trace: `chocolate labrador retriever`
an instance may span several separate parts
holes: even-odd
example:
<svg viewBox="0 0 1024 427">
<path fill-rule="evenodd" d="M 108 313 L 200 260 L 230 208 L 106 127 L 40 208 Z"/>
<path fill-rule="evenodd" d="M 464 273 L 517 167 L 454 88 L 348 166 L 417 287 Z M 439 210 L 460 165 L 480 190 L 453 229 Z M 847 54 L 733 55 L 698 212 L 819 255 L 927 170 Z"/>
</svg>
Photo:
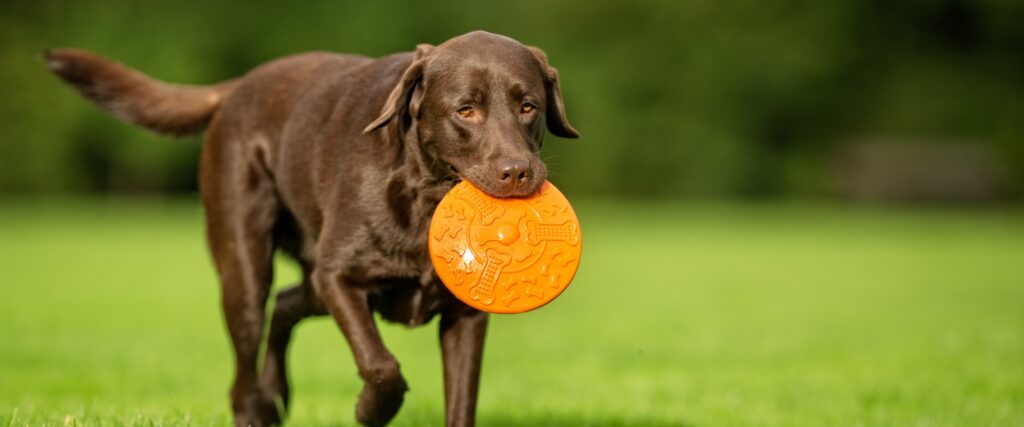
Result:
<svg viewBox="0 0 1024 427">
<path fill-rule="evenodd" d="M 230 395 L 237 426 L 265 426 L 279 423 L 290 398 L 285 357 L 293 326 L 306 317 L 331 314 L 349 342 L 364 385 L 356 408 L 356 420 L 365 425 L 387 424 L 398 411 L 407 388 L 396 359 L 383 344 L 372 313 L 409 326 L 422 325 L 440 313 L 440 339 L 443 358 L 447 425 L 473 425 L 487 315 L 458 302 L 437 278 L 427 254 L 427 229 L 436 204 L 457 181 L 464 178 L 495 197 L 520 197 L 532 194 L 546 179 L 546 167 L 538 156 L 546 128 L 554 135 L 573 139 L 579 136 L 567 120 L 557 75 L 542 51 L 503 36 L 477 31 L 457 37 L 437 46 L 419 45 L 415 51 L 376 59 L 332 53 L 305 53 L 269 62 L 239 78 L 210 86 L 183 86 L 159 82 L 119 64 L 82 50 L 60 49 L 44 54 L 50 68 L 84 95 L 123 120 L 169 135 L 207 130 L 200 166 L 200 188 L 206 216 L 208 241 L 222 284 L 222 304 L 235 356 L 236 372 Z M 261 373 L 258 366 L 266 306 L 272 281 L 272 256 L 279 249 L 296 259 L 303 270 L 303 282 L 277 293 Z"/>
</svg>

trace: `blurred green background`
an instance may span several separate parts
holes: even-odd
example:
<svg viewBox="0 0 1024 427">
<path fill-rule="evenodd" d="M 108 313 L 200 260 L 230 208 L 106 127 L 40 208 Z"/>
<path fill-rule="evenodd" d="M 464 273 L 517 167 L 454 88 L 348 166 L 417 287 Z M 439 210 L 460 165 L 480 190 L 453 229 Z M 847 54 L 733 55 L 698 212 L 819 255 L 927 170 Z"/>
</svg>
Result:
<svg viewBox="0 0 1024 427">
<path fill-rule="evenodd" d="M 562 74 L 569 116 L 586 137 L 582 141 L 546 144 L 556 183 L 580 195 L 632 197 L 772 197 L 809 196 L 930 200 L 1007 200 L 1021 197 L 1024 171 L 1024 3 L 1014 0 L 762 2 L 758 1 L 512 2 L 499 5 L 458 2 L 308 2 L 292 6 L 280 2 L 132 1 L 77 2 L 41 0 L 9 2 L 0 20 L 0 77 L 9 87 L 0 101 L 3 136 L 0 190 L 12 193 L 61 192 L 194 192 L 197 137 L 173 144 L 103 116 L 46 73 L 38 54 L 47 47 L 75 46 L 97 51 L 166 81 L 201 84 L 234 77 L 263 62 L 298 51 L 331 50 L 377 56 L 412 49 L 417 42 L 437 43 L 473 29 L 487 29 L 545 49 Z M 876 176 L 890 173 L 910 187 L 902 190 L 862 188 Z M 945 160 L 945 167 L 925 168 L 913 159 L 930 156 Z M 976 181 L 971 189 L 943 183 Z"/>
<path fill-rule="evenodd" d="M 201 136 L 170 140 L 115 121 L 47 73 L 39 54 L 44 48 L 70 46 L 93 50 L 169 82 L 204 84 L 234 77 L 267 60 L 300 51 L 329 50 L 380 56 L 481 28 L 543 48 L 560 71 L 570 119 L 584 137 L 574 142 L 549 137 L 544 154 L 554 181 L 575 204 L 588 243 L 577 279 L 561 298 L 535 313 L 492 317 L 479 410 L 481 425 L 792 426 L 850 425 L 979 426 L 1024 425 L 1024 36 L 1024 3 L 1016 0 L 792 1 L 687 1 L 353 2 L 57 1 L 7 1 L 0 10 L 0 170 L 0 369 L 0 425 L 228 425 L 231 353 L 219 310 L 217 281 L 205 251 L 195 175 Z M 296 384 L 292 425 L 350 425 L 359 382 L 348 348 L 333 323 L 323 318 L 300 325 L 290 360 Z M 385 340 L 397 355 L 412 388 L 395 425 L 439 425 L 444 418 L 436 323 L 412 331 L 384 325 Z M 276 287 L 296 281 L 296 270 L 282 258 Z"/>
</svg>

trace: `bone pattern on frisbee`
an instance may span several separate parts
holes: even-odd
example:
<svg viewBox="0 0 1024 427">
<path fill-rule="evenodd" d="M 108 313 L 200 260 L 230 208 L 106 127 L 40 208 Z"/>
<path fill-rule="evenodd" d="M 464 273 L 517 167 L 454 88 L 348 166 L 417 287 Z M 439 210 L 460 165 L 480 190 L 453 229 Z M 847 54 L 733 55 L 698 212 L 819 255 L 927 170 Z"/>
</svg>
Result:
<svg viewBox="0 0 1024 427">
<path fill-rule="evenodd" d="M 438 275 L 453 294 L 467 304 L 484 311 L 500 313 L 517 313 L 532 310 L 549 302 L 563 292 L 577 270 L 581 253 L 580 231 L 577 219 L 567 200 L 550 182 L 546 182 L 535 195 L 521 199 L 495 199 L 464 181 L 452 189 L 439 204 L 431 223 L 429 244 L 432 260 Z"/>
</svg>

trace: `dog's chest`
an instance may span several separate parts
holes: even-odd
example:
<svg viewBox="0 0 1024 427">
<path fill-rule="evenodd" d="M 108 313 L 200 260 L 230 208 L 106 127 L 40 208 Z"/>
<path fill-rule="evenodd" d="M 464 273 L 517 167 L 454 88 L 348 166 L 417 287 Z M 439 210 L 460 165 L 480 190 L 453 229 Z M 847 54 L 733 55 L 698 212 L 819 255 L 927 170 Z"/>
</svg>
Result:
<svg viewBox="0 0 1024 427">
<path fill-rule="evenodd" d="M 379 312 L 388 320 L 413 326 L 426 322 L 453 298 L 437 277 L 430 259 L 428 245 L 428 231 L 433 212 L 450 185 L 426 186 L 400 176 L 393 176 L 388 179 L 376 180 L 385 184 L 365 191 L 363 218 L 344 242 L 338 260 L 345 266 L 343 270 L 348 279 L 368 289 L 373 309 Z"/>
<path fill-rule="evenodd" d="M 375 238 L 371 239 L 364 257 L 359 263 L 365 273 L 363 281 L 370 289 L 370 305 L 387 320 L 411 326 L 424 324 L 440 311 L 451 298 L 450 294 L 437 277 L 429 258 L 425 230 L 405 234 L 399 229 L 391 230 L 387 227 L 381 227 L 375 230 Z M 389 240 L 385 237 L 388 231 L 394 232 L 389 236 L 395 240 Z"/>
<path fill-rule="evenodd" d="M 409 326 L 418 326 L 429 322 L 432 317 L 440 312 L 452 298 L 450 294 L 440 281 L 435 278 L 430 280 L 395 279 L 383 280 L 370 294 L 370 304 L 374 311 L 380 312 L 384 319 Z"/>
</svg>

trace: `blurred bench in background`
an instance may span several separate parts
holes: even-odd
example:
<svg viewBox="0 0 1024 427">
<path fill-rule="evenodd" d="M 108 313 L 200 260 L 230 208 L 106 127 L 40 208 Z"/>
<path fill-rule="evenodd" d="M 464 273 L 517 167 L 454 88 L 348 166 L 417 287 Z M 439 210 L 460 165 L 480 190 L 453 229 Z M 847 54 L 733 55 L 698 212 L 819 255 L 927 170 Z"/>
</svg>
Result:
<svg viewBox="0 0 1024 427">
<path fill-rule="evenodd" d="M 856 140 L 842 145 L 835 156 L 829 173 L 834 191 L 841 197 L 859 201 L 890 202 L 991 203 L 1007 200 L 1011 196 L 1007 166 L 990 146 L 972 141 Z"/>
</svg>

